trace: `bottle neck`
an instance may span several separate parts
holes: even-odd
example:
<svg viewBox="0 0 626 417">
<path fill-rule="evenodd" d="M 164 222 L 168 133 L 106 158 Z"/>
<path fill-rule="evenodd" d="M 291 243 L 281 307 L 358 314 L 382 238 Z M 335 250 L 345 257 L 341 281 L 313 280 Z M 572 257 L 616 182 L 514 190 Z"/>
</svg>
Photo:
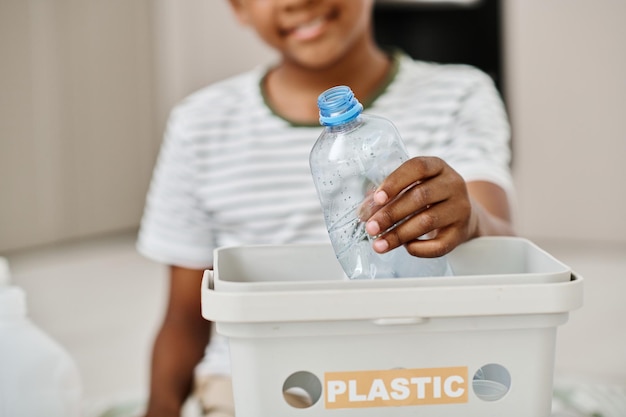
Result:
<svg viewBox="0 0 626 417">
<path fill-rule="evenodd" d="M 340 124 L 331 126 L 325 126 L 326 129 L 333 133 L 342 133 L 349 132 L 353 130 L 362 125 L 363 121 L 362 115 L 360 115 L 355 118 Z"/>
</svg>

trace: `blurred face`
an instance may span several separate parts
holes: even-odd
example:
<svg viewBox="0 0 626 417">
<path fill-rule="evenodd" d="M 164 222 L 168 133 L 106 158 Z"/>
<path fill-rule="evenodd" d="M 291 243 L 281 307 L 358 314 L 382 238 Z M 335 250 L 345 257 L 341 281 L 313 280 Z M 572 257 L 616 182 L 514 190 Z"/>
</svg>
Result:
<svg viewBox="0 0 626 417">
<path fill-rule="evenodd" d="M 235 11 L 241 22 L 252 27 L 265 42 L 280 52 L 285 60 L 304 67 L 322 69 L 330 66 L 345 55 L 352 48 L 370 36 L 371 14 L 374 0 L 231 0 Z"/>
</svg>

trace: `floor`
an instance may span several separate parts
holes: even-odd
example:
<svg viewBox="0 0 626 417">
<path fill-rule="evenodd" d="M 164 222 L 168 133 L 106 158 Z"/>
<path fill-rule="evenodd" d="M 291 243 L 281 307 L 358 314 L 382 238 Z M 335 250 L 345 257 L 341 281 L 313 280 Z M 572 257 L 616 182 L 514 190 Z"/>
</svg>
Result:
<svg viewBox="0 0 626 417">
<path fill-rule="evenodd" d="M 134 232 L 7 254 L 14 282 L 27 291 L 30 318 L 65 347 L 77 362 L 83 379 L 86 417 L 94 417 L 110 405 L 134 401 L 145 396 L 151 343 L 160 320 L 167 290 L 166 269 L 141 257 L 134 249 Z M 585 300 L 583 309 L 571 312 L 569 322 L 559 328 L 555 372 L 557 381 L 583 381 L 611 386 L 626 387 L 626 245 L 557 242 L 535 240 L 537 244 L 585 278 Z"/>
</svg>

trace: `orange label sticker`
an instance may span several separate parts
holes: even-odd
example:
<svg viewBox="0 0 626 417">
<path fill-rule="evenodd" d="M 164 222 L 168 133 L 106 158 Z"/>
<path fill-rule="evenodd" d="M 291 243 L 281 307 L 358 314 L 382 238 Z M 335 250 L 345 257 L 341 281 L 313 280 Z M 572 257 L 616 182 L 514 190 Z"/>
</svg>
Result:
<svg viewBox="0 0 626 417">
<path fill-rule="evenodd" d="M 325 408 L 329 409 L 424 405 L 468 403 L 468 367 L 447 367 L 445 368 L 401 369 L 367 371 L 327 372 L 324 377 L 325 382 Z"/>
</svg>

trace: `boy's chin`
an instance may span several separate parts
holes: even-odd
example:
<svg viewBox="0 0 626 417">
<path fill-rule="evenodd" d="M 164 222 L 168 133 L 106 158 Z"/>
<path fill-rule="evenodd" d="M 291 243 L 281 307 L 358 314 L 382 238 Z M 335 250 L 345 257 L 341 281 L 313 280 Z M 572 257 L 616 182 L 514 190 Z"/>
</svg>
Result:
<svg viewBox="0 0 626 417">
<path fill-rule="evenodd" d="M 304 69 L 315 71 L 322 71 L 331 69 L 337 65 L 340 59 L 336 54 L 330 54 L 318 51 L 312 51 L 308 53 L 301 53 L 295 56 L 289 56 L 289 61 Z"/>
</svg>

